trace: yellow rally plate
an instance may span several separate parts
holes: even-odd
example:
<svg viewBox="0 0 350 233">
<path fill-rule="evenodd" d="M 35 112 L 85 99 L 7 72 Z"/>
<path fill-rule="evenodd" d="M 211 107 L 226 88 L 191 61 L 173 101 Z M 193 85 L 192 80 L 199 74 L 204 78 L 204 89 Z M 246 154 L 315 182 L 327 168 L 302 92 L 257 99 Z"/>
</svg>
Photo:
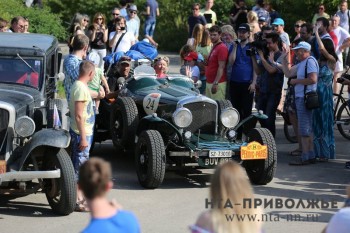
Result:
<svg viewBox="0 0 350 233">
<path fill-rule="evenodd" d="M 268 154 L 266 145 L 262 145 L 258 142 L 255 141 L 251 142 L 246 146 L 242 146 L 241 149 L 241 159 L 244 160 L 245 160 L 266 159 Z"/>
</svg>

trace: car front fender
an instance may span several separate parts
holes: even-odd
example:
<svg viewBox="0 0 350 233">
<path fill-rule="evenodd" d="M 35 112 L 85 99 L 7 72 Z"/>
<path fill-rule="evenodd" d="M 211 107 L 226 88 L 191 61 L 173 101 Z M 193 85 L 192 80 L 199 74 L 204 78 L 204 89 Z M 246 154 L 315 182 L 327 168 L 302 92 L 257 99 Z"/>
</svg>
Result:
<svg viewBox="0 0 350 233">
<path fill-rule="evenodd" d="M 41 146 L 46 146 L 58 148 L 66 148 L 69 146 L 71 137 L 68 131 L 60 129 L 59 130 L 55 129 L 42 129 L 34 134 L 30 140 L 26 144 L 23 149 L 23 152 L 20 161 L 20 167 L 19 165 L 20 171 L 22 168 L 24 163 L 27 159 L 27 158 L 33 150 Z"/>
<path fill-rule="evenodd" d="M 142 118 L 139 123 L 137 131 L 137 135 L 139 135 L 142 131 L 151 129 L 160 131 L 161 133 L 164 132 L 170 133 L 172 131 L 178 134 L 179 138 L 183 137 L 182 136 L 179 130 L 172 124 L 170 122 L 155 115 L 149 115 Z"/>
<path fill-rule="evenodd" d="M 234 131 L 235 129 L 237 132 L 238 128 L 239 128 L 246 123 L 251 120 L 255 118 L 260 119 L 267 119 L 268 117 L 268 116 L 260 112 L 256 112 L 258 113 L 253 113 L 249 116 L 244 119 L 238 124 L 234 127 Z"/>
</svg>

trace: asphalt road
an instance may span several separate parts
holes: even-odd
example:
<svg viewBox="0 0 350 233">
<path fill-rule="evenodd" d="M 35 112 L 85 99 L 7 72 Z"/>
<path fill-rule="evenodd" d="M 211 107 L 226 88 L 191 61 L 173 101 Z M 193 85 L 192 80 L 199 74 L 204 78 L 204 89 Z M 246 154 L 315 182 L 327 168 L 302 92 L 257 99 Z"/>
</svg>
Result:
<svg viewBox="0 0 350 233">
<path fill-rule="evenodd" d="M 189 232 L 188 226 L 194 223 L 199 213 L 205 210 L 205 201 L 209 196 L 208 191 L 210 175 L 214 170 L 202 170 L 202 173 L 181 174 L 173 172 L 168 172 L 161 187 L 154 190 L 145 190 L 138 183 L 132 154 L 118 154 L 109 141 L 96 145 L 92 156 L 100 156 L 111 162 L 113 166 L 113 179 L 115 184 L 113 189 L 110 193 L 110 198 L 114 198 L 123 205 L 124 209 L 133 211 L 138 218 L 141 225 L 142 232 L 151 233 L 158 233 L 165 232 L 170 233 Z M 272 182 L 264 186 L 253 186 L 258 198 L 274 201 L 292 199 L 296 203 L 301 199 L 307 205 L 307 199 L 314 200 L 318 199 L 329 202 L 334 200 L 339 208 L 342 204 L 345 196 L 344 188 L 350 181 L 350 169 L 344 169 L 345 161 L 350 160 L 350 141 L 344 139 L 335 129 L 337 159 L 329 162 L 300 167 L 289 166 L 288 162 L 291 158 L 287 153 L 296 148 L 296 144 L 289 143 L 284 137 L 282 123 L 282 119 L 278 116 L 277 123 L 277 134 L 276 139 L 278 154 L 277 172 Z M 68 216 L 55 216 L 48 205 L 44 194 L 40 193 L 18 198 L 5 203 L 0 202 L 0 232 L 7 233 L 28 232 L 26 233 L 43 232 L 61 233 L 66 232 L 80 232 L 89 222 L 89 213 L 73 213 Z M 304 208 L 278 208 L 274 207 L 265 209 L 266 216 L 263 224 L 265 232 L 270 233 L 320 232 L 337 209 L 323 208 L 319 206 Z M 176 54 L 167 54 L 171 59 L 172 68 L 173 72 L 178 72 L 178 59 Z"/>
</svg>

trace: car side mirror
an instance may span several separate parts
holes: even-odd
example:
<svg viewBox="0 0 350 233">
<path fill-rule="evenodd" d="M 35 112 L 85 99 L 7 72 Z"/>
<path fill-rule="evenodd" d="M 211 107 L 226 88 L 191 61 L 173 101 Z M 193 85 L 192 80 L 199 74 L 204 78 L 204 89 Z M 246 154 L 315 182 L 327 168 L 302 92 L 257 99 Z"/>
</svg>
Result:
<svg viewBox="0 0 350 233">
<path fill-rule="evenodd" d="M 65 78 L 65 74 L 62 72 L 61 72 L 57 74 L 56 79 L 57 77 L 59 81 L 63 81 Z"/>
</svg>

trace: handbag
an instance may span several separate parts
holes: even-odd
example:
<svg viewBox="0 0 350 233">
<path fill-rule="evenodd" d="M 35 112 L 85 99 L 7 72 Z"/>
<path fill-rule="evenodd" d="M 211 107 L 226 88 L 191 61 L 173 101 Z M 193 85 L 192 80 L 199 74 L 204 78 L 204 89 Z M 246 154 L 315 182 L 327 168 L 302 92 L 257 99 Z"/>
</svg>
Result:
<svg viewBox="0 0 350 233">
<path fill-rule="evenodd" d="M 317 91 L 311 91 L 306 93 L 306 89 L 307 85 L 305 85 L 304 88 L 304 101 L 306 109 L 310 110 L 315 109 L 320 107 L 319 99 Z M 307 66 L 308 60 L 307 60 L 305 68 L 305 78 L 307 78 Z"/>
</svg>

